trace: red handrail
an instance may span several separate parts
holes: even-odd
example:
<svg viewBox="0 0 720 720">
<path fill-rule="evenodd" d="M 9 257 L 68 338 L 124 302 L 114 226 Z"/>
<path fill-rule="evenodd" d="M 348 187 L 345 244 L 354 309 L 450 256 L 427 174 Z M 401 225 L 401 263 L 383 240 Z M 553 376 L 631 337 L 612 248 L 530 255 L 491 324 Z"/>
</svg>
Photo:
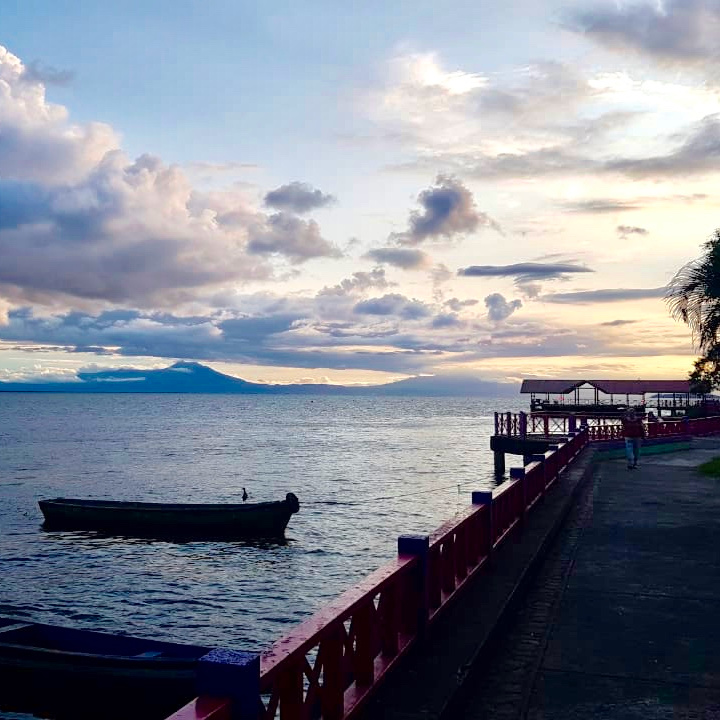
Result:
<svg viewBox="0 0 720 720">
<path fill-rule="evenodd" d="M 388 671 L 409 649 L 427 623 L 431 623 L 487 561 L 492 553 L 522 521 L 525 515 L 589 441 L 589 432 L 582 431 L 545 453 L 542 460 L 512 471 L 515 477 L 489 492 L 473 494 L 475 503 L 436 529 L 426 540 L 426 555 L 400 555 L 392 562 L 374 572 L 275 643 L 260 657 L 260 682 L 259 715 L 261 719 L 303 720 L 314 717 L 330 720 L 343 720 L 354 715 Z M 229 720 L 232 702 L 228 699 L 199 697 L 171 716 L 171 720 Z M 513 427 L 507 416 L 497 415 L 498 425 Z"/>
</svg>

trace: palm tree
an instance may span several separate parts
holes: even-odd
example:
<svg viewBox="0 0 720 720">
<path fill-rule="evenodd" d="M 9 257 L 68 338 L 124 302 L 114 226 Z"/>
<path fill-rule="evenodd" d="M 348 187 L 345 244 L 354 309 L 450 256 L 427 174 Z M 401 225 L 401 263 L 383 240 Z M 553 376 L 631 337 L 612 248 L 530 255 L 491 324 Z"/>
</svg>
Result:
<svg viewBox="0 0 720 720">
<path fill-rule="evenodd" d="M 705 251 L 704 255 L 682 267 L 668 285 L 666 297 L 672 316 L 686 323 L 691 329 L 694 342 L 703 354 L 696 362 L 690 376 L 699 391 L 709 392 L 712 387 L 720 386 L 720 229 L 715 231 L 708 241 L 704 244 Z"/>
</svg>

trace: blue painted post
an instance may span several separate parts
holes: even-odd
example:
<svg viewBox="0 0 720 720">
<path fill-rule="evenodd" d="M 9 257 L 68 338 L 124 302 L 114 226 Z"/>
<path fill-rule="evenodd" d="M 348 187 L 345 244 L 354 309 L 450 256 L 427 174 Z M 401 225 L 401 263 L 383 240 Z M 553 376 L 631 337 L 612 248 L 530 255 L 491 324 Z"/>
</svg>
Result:
<svg viewBox="0 0 720 720">
<path fill-rule="evenodd" d="M 260 656 L 256 653 L 219 649 L 214 649 L 199 659 L 197 667 L 196 684 L 198 695 L 230 698 L 232 703 L 233 720 L 257 720 L 260 707 Z"/>
<path fill-rule="evenodd" d="M 472 491 L 472 504 L 477 505 L 484 504 L 488 506 L 488 518 L 486 534 L 484 540 L 488 559 L 492 559 L 492 553 L 494 542 L 493 499 L 493 495 L 492 491 Z"/>
<path fill-rule="evenodd" d="M 429 594 L 428 571 L 429 535 L 400 535 L 398 539 L 398 555 L 409 555 L 418 557 L 418 565 L 415 588 L 418 600 L 417 606 L 416 631 L 421 635 L 424 631 L 429 615 Z"/>
<path fill-rule="evenodd" d="M 527 508 L 527 492 L 525 474 L 525 467 L 514 467 L 510 469 L 510 478 L 513 479 L 519 480 L 521 487 L 522 508 L 520 516 L 520 520 L 524 525 L 525 516 Z"/>
<path fill-rule="evenodd" d="M 577 427 L 577 420 L 576 416 L 572 415 L 571 414 L 568 418 L 568 431 L 569 433 L 573 433 L 576 431 Z"/>
</svg>

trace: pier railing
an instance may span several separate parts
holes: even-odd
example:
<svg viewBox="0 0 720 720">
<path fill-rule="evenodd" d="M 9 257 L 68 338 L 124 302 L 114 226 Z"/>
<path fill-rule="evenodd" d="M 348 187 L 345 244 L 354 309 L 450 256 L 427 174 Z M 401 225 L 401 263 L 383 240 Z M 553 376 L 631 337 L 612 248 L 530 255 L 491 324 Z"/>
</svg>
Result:
<svg viewBox="0 0 720 720">
<path fill-rule="evenodd" d="M 590 441 L 589 432 L 585 429 L 568 435 L 522 468 L 511 468 L 510 479 L 491 491 L 472 492 L 472 504 L 427 536 L 399 536 L 397 558 L 370 575 L 297 627 L 250 663 L 247 653 L 236 653 L 240 658 L 234 666 L 232 657 L 201 663 L 198 680 L 200 696 L 171 716 L 168 720 L 227 720 L 231 718 L 298 720 L 343 720 L 353 717 L 387 674 L 488 561 L 494 551 L 523 522 L 526 515 Z"/>
<path fill-rule="evenodd" d="M 566 434 L 587 425 L 591 442 L 622 439 L 622 425 L 620 419 L 589 419 L 570 416 L 561 416 L 555 417 L 544 415 L 537 416 L 521 412 L 517 413 L 495 413 L 495 435 L 524 438 L 530 435 L 540 436 L 548 438 Z M 645 426 L 647 437 L 698 436 L 720 433 L 720 417 L 701 418 L 666 421 L 647 422 Z"/>
</svg>

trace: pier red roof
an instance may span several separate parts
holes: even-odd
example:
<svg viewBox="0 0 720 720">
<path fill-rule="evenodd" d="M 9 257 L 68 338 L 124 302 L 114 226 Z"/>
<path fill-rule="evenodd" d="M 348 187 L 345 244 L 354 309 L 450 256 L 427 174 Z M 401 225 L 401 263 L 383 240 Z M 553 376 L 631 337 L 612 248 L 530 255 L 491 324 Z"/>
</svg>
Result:
<svg viewBox="0 0 720 720">
<path fill-rule="evenodd" d="M 626 395 L 624 394 L 636 395 L 647 393 L 690 393 L 690 382 L 686 380 L 541 380 L 531 379 L 522 381 L 520 393 L 537 393 L 566 394 L 571 392 L 577 387 L 588 384 L 607 394 Z"/>
<path fill-rule="evenodd" d="M 538 393 L 565 394 L 570 392 L 580 385 L 584 384 L 584 380 L 560 380 L 538 379 L 523 380 L 521 387 L 520 393 Z"/>
</svg>

